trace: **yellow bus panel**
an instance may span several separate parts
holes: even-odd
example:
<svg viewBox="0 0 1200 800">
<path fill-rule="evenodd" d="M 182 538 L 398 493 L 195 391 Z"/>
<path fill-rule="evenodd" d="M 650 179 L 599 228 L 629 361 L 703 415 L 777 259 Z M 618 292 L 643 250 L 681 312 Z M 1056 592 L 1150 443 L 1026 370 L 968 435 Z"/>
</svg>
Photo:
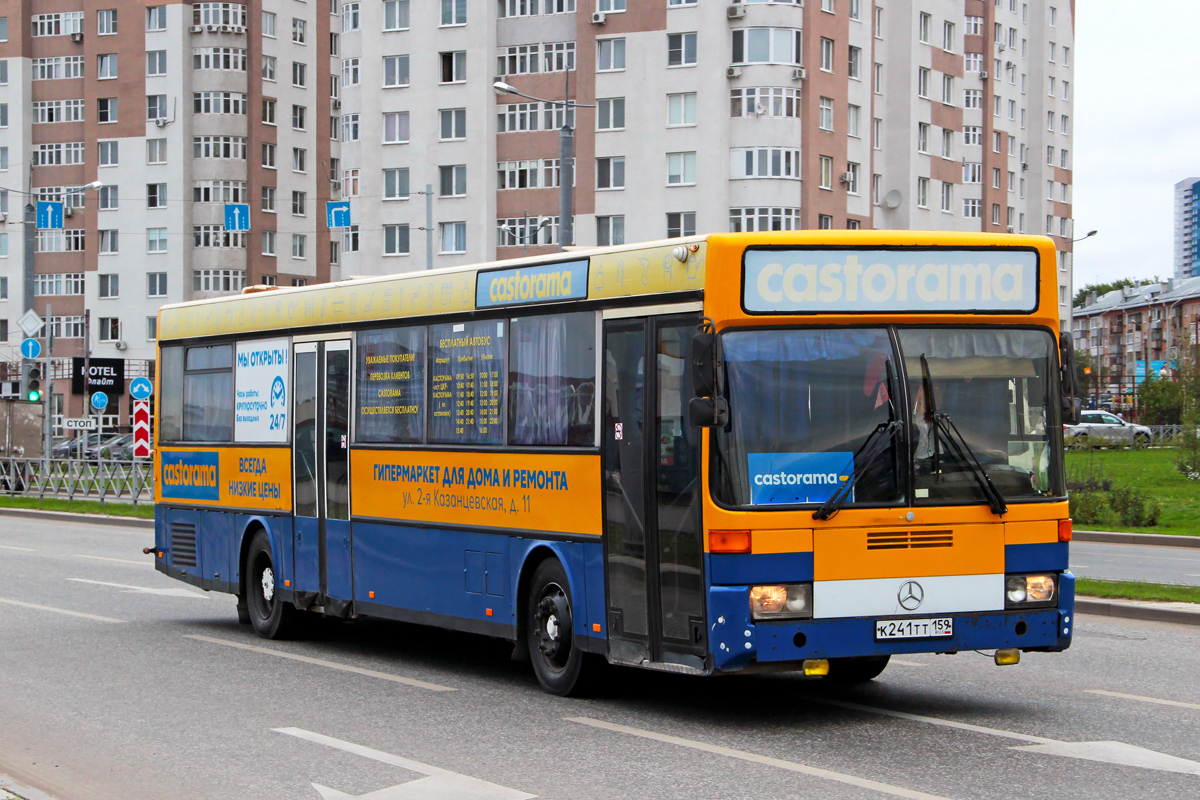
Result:
<svg viewBox="0 0 1200 800">
<path fill-rule="evenodd" d="M 1003 574 L 1005 562 L 1003 525 L 986 525 L 956 525 L 952 526 L 854 529 L 819 529 L 814 531 L 814 578 L 819 581 L 947 575 Z"/>
<path fill-rule="evenodd" d="M 156 501 L 161 502 L 205 506 L 292 512 L 291 449 L 284 447 L 239 446 L 216 448 L 166 447 L 158 449 L 155 458 L 159 479 L 155 481 Z"/>
</svg>

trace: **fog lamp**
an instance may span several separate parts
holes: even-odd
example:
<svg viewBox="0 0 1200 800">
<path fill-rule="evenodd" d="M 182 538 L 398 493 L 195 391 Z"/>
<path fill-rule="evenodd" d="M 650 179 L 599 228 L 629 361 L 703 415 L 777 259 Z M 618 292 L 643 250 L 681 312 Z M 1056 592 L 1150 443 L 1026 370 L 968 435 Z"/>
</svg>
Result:
<svg viewBox="0 0 1200 800">
<path fill-rule="evenodd" d="M 802 669 L 805 675 L 810 677 L 825 676 L 829 675 L 829 661 L 826 659 L 807 659 L 803 661 Z"/>
<path fill-rule="evenodd" d="M 750 590 L 749 599 L 753 619 L 812 617 L 812 587 L 809 583 L 798 584 L 768 585 L 753 586 Z"/>
<path fill-rule="evenodd" d="M 1012 665 L 1020 664 L 1020 651 L 1014 648 L 1009 649 L 1000 649 L 995 652 L 994 659 L 995 664 L 999 666 Z"/>
</svg>

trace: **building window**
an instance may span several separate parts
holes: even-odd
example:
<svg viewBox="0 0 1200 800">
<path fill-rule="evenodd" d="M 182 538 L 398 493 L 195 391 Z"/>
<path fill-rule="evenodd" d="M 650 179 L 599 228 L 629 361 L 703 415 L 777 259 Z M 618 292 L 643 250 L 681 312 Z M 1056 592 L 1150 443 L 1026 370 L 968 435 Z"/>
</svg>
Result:
<svg viewBox="0 0 1200 800">
<path fill-rule="evenodd" d="M 118 186 L 114 185 L 106 185 L 99 188 L 99 210 L 115 210 L 119 208 L 119 195 Z"/>
<path fill-rule="evenodd" d="M 162 119 L 166 119 L 168 114 L 167 107 L 167 95 L 148 95 L 146 99 L 147 101 L 147 120 L 150 121 Z"/>
<path fill-rule="evenodd" d="M 384 169 L 384 200 L 406 199 L 410 198 L 409 179 L 409 170 L 405 168 Z"/>
<path fill-rule="evenodd" d="M 834 102 L 832 98 L 821 97 L 819 101 L 819 126 L 822 130 L 833 131 Z"/>
<path fill-rule="evenodd" d="M 597 101 L 597 130 L 619 130 L 625 128 L 625 98 L 602 98 Z"/>
<path fill-rule="evenodd" d="M 964 145 L 982 145 L 982 128 L 978 126 L 964 126 L 963 131 L 964 140 L 963 141 Z"/>
<path fill-rule="evenodd" d="M 923 123 L 918 123 L 917 150 L 918 153 L 929 154 L 929 144 L 930 124 L 921 122 Z"/>
<path fill-rule="evenodd" d="M 292 235 L 292 259 L 302 260 L 306 259 L 306 234 L 293 234 Z"/>
<path fill-rule="evenodd" d="M 955 24 L 946 20 L 943 24 L 943 43 L 942 47 L 945 52 L 954 52 L 956 47 Z"/>
<path fill-rule="evenodd" d="M 597 52 L 597 71 L 612 71 L 625 69 L 625 38 L 614 38 L 612 39 L 600 39 L 596 40 Z"/>
<path fill-rule="evenodd" d="M 466 82 L 466 51 L 440 52 L 441 68 L 441 83 L 447 83 Z"/>
<path fill-rule="evenodd" d="M 276 187 L 268 186 L 263 186 L 261 190 L 261 211 L 273 213 L 276 211 Z"/>
<path fill-rule="evenodd" d="M 930 14 L 922 12 L 918 18 L 918 41 L 922 43 L 928 44 L 930 40 L 930 34 L 932 18 Z"/>
<path fill-rule="evenodd" d="M 931 70 L 924 67 L 918 68 L 917 93 L 918 97 L 928 99 L 929 95 L 929 85 Z"/>
<path fill-rule="evenodd" d="M 147 228 L 147 253 L 162 253 L 167 252 L 167 228 Z"/>
<path fill-rule="evenodd" d="M 823 155 L 819 157 L 819 189 L 833 190 L 833 161 L 832 157 Z"/>
<path fill-rule="evenodd" d="M 306 21 L 298 18 L 292 18 L 292 42 L 300 44 L 305 44 L 306 40 Z"/>
<path fill-rule="evenodd" d="M 153 272 L 147 274 L 147 297 L 163 297 L 167 296 L 167 272 Z"/>
<path fill-rule="evenodd" d="M 100 254 L 115 254 L 119 252 L 119 234 L 117 230 L 99 230 L 100 247 Z M 101 293 L 101 297 L 107 296 Z M 112 276 L 115 280 L 116 276 Z"/>
<path fill-rule="evenodd" d="M 275 13 L 264 11 L 262 13 L 262 31 L 264 37 L 272 38 L 276 38 L 276 26 L 277 18 Z"/>
<path fill-rule="evenodd" d="M 361 23 L 360 4 L 357 2 L 347 2 L 342 7 L 342 32 L 346 32 L 359 30 Z"/>
<path fill-rule="evenodd" d="M 359 114 L 355 113 L 341 116 L 341 141 L 346 142 L 359 140 L 360 124 Z"/>
<path fill-rule="evenodd" d="M 954 131 L 950 129 L 942 129 L 942 158 L 953 158 L 953 153 Z"/>
<path fill-rule="evenodd" d="M 272 230 L 263 230 L 261 237 L 261 254 L 272 257 L 276 256 L 276 231 Z"/>
<path fill-rule="evenodd" d="M 800 118 L 800 89 L 773 87 L 747 87 L 731 89 L 731 117 L 745 117 Z"/>
<path fill-rule="evenodd" d="M 405 55 L 384 57 L 384 86 L 390 88 L 408 86 L 410 81 L 409 56 Z"/>
<path fill-rule="evenodd" d="M 917 195 L 916 204 L 918 208 L 928 208 L 929 179 L 924 177 L 919 177 L 917 181 Z"/>
<path fill-rule="evenodd" d="M 461 165 L 439 166 L 440 197 L 460 197 L 466 195 L 466 165 Z"/>
<path fill-rule="evenodd" d="M 99 340 L 102 342 L 119 342 L 121 339 L 121 328 L 119 318 L 111 318 L 101 317 L 99 320 Z"/>
<path fill-rule="evenodd" d="M 439 109 L 439 138 L 443 141 L 466 139 L 466 126 L 465 122 L 466 112 L 465 107 L 455 109 Z"/>
<path fill-rule="evenodd" d="M 978 109 L 982 108 L 982 104 L 983 94 L 982 90 L 968 89 L 964 91 L 964 109 Z"/>
<path fill-rule="evenodd" d="M 146 31 L 166 31 L 166 6 L 151 6 L 146 8 Z"/>
<path fill-rule="evenodd" d="M 116 54 L 101 54 L 97 56 L 97 80 L 114 79 L 118 77 L 118 60 Z"/>
<path fill-rule="evenodd" d="M 597 167 L 597 174 L 596 189 L 623 189 L 625 185 L 625 158 L 621 156 L 613 156 L 611 157 L 600 157 L 596 159 Z"/>
<path fill-rule="evenodd" d="M 110 299 L 119 297 L 119 276 L 115 274 L 100 274 L 98 277 L 98 294 L 101 299 Z"/>
<path fill-rule="evenodd" d="M 954 99 L 954 80 L 952 76 L 948 75 L 942 75 L 942 103 L 948 105 L 953 105 Z"/>
<path fill-rule="evenodd" d="M 155 183 L 153 184 L 147 184 L 147 208 L 165 208 L 167 203 L 167 184 L 163 183 Z"/>
<path fill-rule="evenodd" d="M 441 6 L 440 25 L 443 26 L 465 25 L 467 21 L 467 7 L 466 0 L 441 0 Z M 619 0 L 619 2 L 624 2 L 624 0 Z M 615 0 L 608 0 L 611 2 Z"/>
<path fill-rule="evenodd" d="M 977 199 L 963 199 L 963 217 L 968 218 L 976 219 L 981 217 L 981 200 Z"/>
<path fill-rule="evenodd" d="M 832 215 L 820 214 L 818 216 L 818 228 L 824 230 L 829 230 L 833 228 L 833 219 Z"/>
<path fill-rule="evenodd" d="M 445 222 L 439 224 L 440 238 L 440 252 L 444 254 L 466 253 L 466 222 Z"/>
<path fill-rule="evenodd" d="M 672 153 L 667 155 L 668 165 L 668 185 L 694 185 L 696 181 L 696 152 L 685 152 L 683 153 Z"/>
<path fill-rule="evenodd" d="M 697 32 L 689 33 L 674 33 L 668 34 L 668 67 L 688 66 L 697 64 Z"/>
<path fill-rule="evenodd" d="M 799 208 L 775 207 L 730 208 L 730 232 L 741 232 L 791 230 L 800 229 L 800 212 Z"/>
<path fill-rule="evenodd" d="M 117 19 L 117 10 L 110 9 L 106 10 L 98 10 L 97 15 L 98 35 L 113 35 L 118 32 Z"/>
<path fill-rule="evenodd" d="M 732 48 L 733 64 L 762 63 L 777 63 L 795 65 L 801 64 L 802 42 L 802 32 L 796 29 L 782 28 L 746 28 L 732 30 Z"/>
<path fill-rule="evenodd" d="M 147 316 L 146 321 L 147 338 L 150 342 L 156 340 L 157 336 L 157 317 L 153 316 Z"/>
<path fill-rule="evenodd" d="M 623 215 L 614 216 L 596 216 L 597 232 L 597 246 L 610 246 L 621 245 L 625 243 L 625 219 Z"/>
<path fill-rule="evenodd" d="M 697 121 L 697 94 L 693 92 L 668 95 L 668 126 L 684 126 L 695 125 Z"/>
<path fill-rule="evenodd" d="M 98 112 L 97 122 L 101 123 L 114 123 L 118 121 L 118 103 L 117 98 L 100 98 L 97 100 Z"/>
<path fill-rule="evenodd" d="M 291 209 L 292 215 L 302 217 L 306 215 L 306 193 L 301 191 L 293 191 L 292 196 Z"/>
<path fill-rule="evenodd" d="M 292 129 L 302 131 L 306 129 L 306 107 L 299 105 L 292 105 Z"/>
<path fill-rule="evenodd" d="M 834 40 L 824 37 L 820 39 L 820 70 L 832 73 L 834 69 Z"/>
<path fill-rule="evenodd" d="M 945 213 L 952 213 L 953 191 L 953 186 L 949 183 L 942 183 L 941 188 L 941 210 Z"/>
<path fill-rule="evenodd" d="M 847 187 L 847 192 L 852 195 L 859 195 L 859 180 L 861 165 L 854 162 L 847 162 L 847 172 L 842 176 L 843 180 Z"/>
<path fill-rule="evenodd" d="M 307 151 L 303 148 L 292 148 L 292 168 L 293 172 L 302 173 L 306 173 L 307 159 Z"/>
<path fill-rule="evenodd" d="M 669 212 L 667 215 L 667 238 L 672 238 L 695 235 L 696 231 L 696 216 L 695 212 Z"/>
<path fill-rule="evenodd" d="M 406 30 L 410 28 L 409 0 L 384 0 L 384 30 L 389 31 Z"/>
<path fill-rule="evenodd" d="M 384 225 L 384 255 L 406 255 L 410 254 L 409 228 L 408 224 Z"/>
</svg>

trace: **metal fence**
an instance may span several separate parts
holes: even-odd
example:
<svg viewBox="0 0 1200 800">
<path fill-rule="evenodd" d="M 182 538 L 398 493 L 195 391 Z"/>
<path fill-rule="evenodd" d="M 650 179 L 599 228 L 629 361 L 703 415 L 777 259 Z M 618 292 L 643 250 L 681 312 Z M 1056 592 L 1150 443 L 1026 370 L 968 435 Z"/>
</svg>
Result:
<svg viewBox="0 0 1200 800">
<path fill-rule="evenodd" d="M 1181 430 L 1182 425 L 1159 425 L 1157 426 L 1149 426 L 1151 431 L 1151 446 L 1171 446 Z"/>
<path fill-rule="evenodd" d="M 154 502 L 153 462 L 149 460 L 92 462 L 76 459 L 0 458 L 0 492 L 14 496 L 75 500 L 89 500 L 129 502 L 136 506 L 140 502 Z"/>
</svg>

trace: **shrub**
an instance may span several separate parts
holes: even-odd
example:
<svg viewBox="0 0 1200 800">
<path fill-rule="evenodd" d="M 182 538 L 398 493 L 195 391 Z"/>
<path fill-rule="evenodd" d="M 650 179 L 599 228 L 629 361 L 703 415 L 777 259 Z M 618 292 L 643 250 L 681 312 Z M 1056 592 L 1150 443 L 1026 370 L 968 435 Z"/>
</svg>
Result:
<svg viewBox="0 0 1200 800">
<path fill-rule="evenodd" d="M 1109 505 L 1123 524 L 1134 527 L 1151 527 L 1157 524 L 1157 520 L 1161 512 L 1161 507 L 1157 500 L 1148 495 L 1145 491 L 1131 487 L 1125 487 L 1108 492 Z"/>
<path fill-rule="evenodd" d="M 1175 438 L 1174 442 L 1177 452 L 1176 469 L 1190 481 L 1200 481 L 1200 413 L 1193 411 L 1185 416 L 1180 432 Z"/>
<path fill-rule="evenodd" d="M 1077 524 L 1090 524 L 1115 525 L 1118 520 L 1117 515 L 1109 504 L 1107 492 L 1091 489 L 1070 489 L 1069 500 L 1070 517 Z"/>
</svg>

